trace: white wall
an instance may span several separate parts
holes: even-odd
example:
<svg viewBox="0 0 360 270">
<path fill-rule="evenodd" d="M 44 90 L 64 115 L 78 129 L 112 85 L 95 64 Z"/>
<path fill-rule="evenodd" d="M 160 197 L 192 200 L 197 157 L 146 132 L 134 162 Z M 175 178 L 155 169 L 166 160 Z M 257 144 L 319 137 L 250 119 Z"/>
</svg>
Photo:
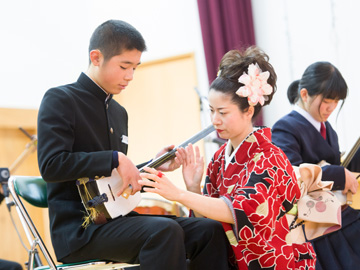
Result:
<svg viewBox="0 0 360 270">
<path fill-rule="evenodd" d="M 96 26 L 108 19 L 122 19 L 134 25 L 143 35 L 147 43 L 148 51 L 143 54 L 142 62 L 195 51 L 200 91 L 207 92 L 208 83 L 196 0 L 64 0 L 60 1 L 38 0 L 19 0 L 17 1 L 1 1 L 0 6 L 1 13 L 0 24 L 2 61 L 0 67 L 0 107 L 21 108 L 37 108 L 45 91 L 50 87 L 71 82 L 77 79 L 79 73 L 87 68 L 87 49 L 90 36 Z M 357 88 L 357 77 L 359 57 L 359 39 L 358 35 L 360 0 L 252 0 L 257 44 L 268 53 L 278 75 L 278 91 L 271 105 L 265 108 L 265 122 L 269 127 L 279 118 L 291 110 L 286 97 L 286 89 L 290 82 L 301 77 L 302 73 L 307 66 L 315 61 L 326 60 L 337 66 L 347 81 L 350 93 L 336 122 L 336 113 L 329 119 L 339 135 L 341 150 L 348 150 L 359 135 L 360 131 L 358 116 L 360 112 L 359 108 L 360 92 Z M 161 74 L 153 81 L 161 80 Z"/>
<path fill-rule="evenodd" d="M 265 123 L 270 126 L 278 119 L 291 110 L 286 94 L 288 85 L 293 81 L 300 78 L 307 66 L 317 61 L 328 61 L 334 64 L 340 71 L 347 82 L 349 89 L 349 95 L 337 119 L 337 112 L 333 113 L 329 120 L 338 133 L 341 150 L 349 150 L 360 134 L 359 118 L 360 114 L 359 104 L 360 97 L 359 84 L 357 83 L 360 41 L 358 30 L 360 19 L 358 12 L 360 8 L 360 2 L 356 0 L 274 0 L 270 1 L 262 0 L 252 0 L 256 38 L 257 44 L 267 52 L 278 76 L 278 90 L 274 97 L 273 101 L 265 110 Z"/>
<path fill-rule="evenodd" d="M 39 0 L 30 1 L 26 0 L 18 1 L 0 1 L 0 8 L 1 12 L 0 21 L 1 36 L 0 48 L 3 58 L 0 67 L 1 80 L 0 97 L 0 107 L 29 108 L 37 108 L 45 91 L 51 87 L 72 82 L 77 79 L 81 71 L 85 71 L 88 63 L 87 52 L 89 39 L 94 29 L 103 22 L 109 19 L 119 19 L 127 21 L 138 29 L 143 35 L 146 41 L 148 49 L 143 55 L 142 62 L 191 52 L 195 52 L 200 78 L 200 84 L 205 84 L 202 88 L 207 88 L 207 76 L 196 0 L 169 1 L 165 0 L 66 0 L 59 1 Z M 161 80 L 161 74 L 153 80 Z"/>
</svg>

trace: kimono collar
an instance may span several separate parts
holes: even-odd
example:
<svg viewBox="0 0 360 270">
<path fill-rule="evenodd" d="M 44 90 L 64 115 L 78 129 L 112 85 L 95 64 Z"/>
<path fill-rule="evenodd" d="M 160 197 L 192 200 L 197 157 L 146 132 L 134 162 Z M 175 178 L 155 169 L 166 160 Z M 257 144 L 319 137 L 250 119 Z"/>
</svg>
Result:
<svg viewBox="0 0 360 270">
<path fill-rule="evenodd" d="M 225 161 L 225 169 L 226 169 L 231 160 L 232 160 L 238 151 L 239 149 L 248 138 L 253 135 L 256 137 L 263 136 L 265 136 L 266 139 L 271 140 L 271 132 L 269 128 L 263 126 L 261 127 L 254 127 L 252 132 L 248 134 L 244 140 L 240 143 L 238 147 L 234 150 L 229 140 L 227 142 L 224 153 Z"/>
<path fill-rule="evenodd" d="M 82 72 L 79 77 L 78 80 L 78 81 L 87 91 L 91 93 L 103 102 L 106 103 L 107 103 L 112 99 L 113 95 L 111 94 L 106 93 L 104 89 L 103 89 L 90 78 L 89 76 Z"/>
</svg>

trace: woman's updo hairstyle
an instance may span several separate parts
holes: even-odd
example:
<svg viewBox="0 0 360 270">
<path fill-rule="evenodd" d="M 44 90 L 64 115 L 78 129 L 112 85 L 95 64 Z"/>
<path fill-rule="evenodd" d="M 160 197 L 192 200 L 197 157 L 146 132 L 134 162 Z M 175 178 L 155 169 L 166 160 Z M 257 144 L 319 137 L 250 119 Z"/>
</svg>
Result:
<svg viewBox="0 0 360 270">
<path fill-rule="evenodd" d="M 276 84 L 277 76 L 272 66 L 268 61 L 269 59 L 268 55 L 259 48 L 255 46 L 251 46 L 244 51 L 236 50 L 231 50 L 224 55 L 219 66 L 218 77 L 214 80 L 210 86 L 210 90 L 215 90 L 231 96 L 234 103 L 237 104 L 242 112 L 248 111 L 249 106 L 248 97 L 242 97 L 236 94 L 236 92 L 243 84 L 238 81 L 241 75 L 248 73 L 248 69 L 251 64 L 257 64 L 263 72 L 268 71 L 270 75 L 266 82 L 273 88 L 271 94 L 265 96 L 265 101 L 263 105 L 257 103 L 254 107 L 254 112 L 253 119 L 257 116 L 263 106 L 268 105 L 271 101 L 276 89 Z"/>
</svg>

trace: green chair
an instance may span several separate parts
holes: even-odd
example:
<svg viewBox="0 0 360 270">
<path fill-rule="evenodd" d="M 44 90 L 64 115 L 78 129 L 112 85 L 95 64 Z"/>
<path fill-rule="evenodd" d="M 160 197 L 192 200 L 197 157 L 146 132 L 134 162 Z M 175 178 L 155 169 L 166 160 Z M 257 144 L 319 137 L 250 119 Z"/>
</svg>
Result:
<svg viewBox="0 0 360 270">
<path fill-rule="evenodd" d="M 47 186 L 45 181 L 41 177 L 31 176 L 11 176 L 8 182 L 9 190 L 23 226 L 31 247 L 29 251 L 29 259 L 27 267 L 27 270 L 45 270 L 49 269 L 54 270 L 63 270 L 67 269 L 78 270 L 109 270 L 132 270 L 139 269 L 137 265 L 132 265 L 124 263 L 110 263 L 102 261 L 89 261 L 71 264 L 66 264 L 56 265 L 49 252 L 25 207 L 22 201 L 23 200 L 36 207 L 44 208 L 48 208 L 47 199 Z M 45 258 L 49 266 L 42 265 L 37 256 L 37 246 L 39 247 Z M 38 266 L 34 267 L 35 262 L 36 261 Z"/>
</svg>

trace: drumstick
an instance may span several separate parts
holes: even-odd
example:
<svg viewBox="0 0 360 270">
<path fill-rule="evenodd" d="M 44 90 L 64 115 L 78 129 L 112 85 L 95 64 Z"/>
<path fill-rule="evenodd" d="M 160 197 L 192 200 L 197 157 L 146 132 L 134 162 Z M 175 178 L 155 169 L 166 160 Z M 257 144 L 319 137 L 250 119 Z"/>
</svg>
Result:
<svg viewBox="0 0 360 270">
<path fill-rule="evenodd" d="M 353 201 L 353 199 L 352 201 L 353 195 L 351 191 L 348 191 L 346 197 L 346 204 L 351 205 Z"/>
<path fill-rule="evenodd" d="M 121 195 L 122 196 L 126 199 L 132 194 L 132 187 L 130 184 L 123 192 Z"/>
</svg>

